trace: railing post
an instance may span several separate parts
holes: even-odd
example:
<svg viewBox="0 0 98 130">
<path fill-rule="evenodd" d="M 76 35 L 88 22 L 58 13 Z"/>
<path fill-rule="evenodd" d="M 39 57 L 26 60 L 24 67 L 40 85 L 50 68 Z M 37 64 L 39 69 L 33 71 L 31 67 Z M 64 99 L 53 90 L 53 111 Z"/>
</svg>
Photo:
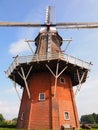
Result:
<svg viewBox="0 0 98 130">
<path fill-rule="evenodd" d="M 39 61 L 39 57 L 38 56 L 40 55 L 36 54 L 37 60 L 38 61 Z"/>
</svg>

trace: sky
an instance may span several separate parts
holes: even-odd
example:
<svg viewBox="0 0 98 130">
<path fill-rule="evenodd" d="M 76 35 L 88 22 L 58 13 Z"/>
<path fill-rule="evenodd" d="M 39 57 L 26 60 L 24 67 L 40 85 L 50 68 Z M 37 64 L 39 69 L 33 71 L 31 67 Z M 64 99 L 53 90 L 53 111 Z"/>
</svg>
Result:
<svg viewBox="0 0 98 130">
<path fill-rule="evenodd" d="M 48 5 L 56 7 L 55 8 L 55 20 L 53 21 L 60 22 L 98 22 L 98 0 L 46 0 L 20 0 L 0 0 L 0 21 L 23 22 L 35 22 L 44 23 L 45 21 L 45 16 L 46 8 Z M 82 115 L 92 113 L 98 113 L 98 29 L 69 29 L 71 30 L 63 29 L 59 29 L 58 32 L 60 34 L 63 39 L 72 38 L 72 41 L 69 46 L 66 52 L 66 53 L 81 59 L 88 62 L 92 62 L 91 71 L 90 71 L 86 82 L 82 85 L 81 89 L 76 97 L 76 102 L 79 115 L 80 118 L 81 116 Z M 41 28 L 28 28 L 12 27 L 14 28 L 8 27 L 0 27 L 0 53 L 1 57 L 0 68 L 0 113 L 2 113 L 3 114 L 5 119 L 13 119 L 13 118 L 18 116 L 18 115 L 20 104 L 17 94 L 14 89 L 12 81 L 6 76 L 4 71 L 6 71 L 12 62 L 13 61 L 13 57 L 17 55 L 25 55 L 32 54 L 32 53 L 27 45 L 24 41 L 26 40 L 24 39 L 34 39 L 37 35 L 40 29 Z M 22 95 L 22 91 L 18 85 L 17 84 L 17 88 L 20 94 L 21 95 Z M 63 49 L 65 48 L 67 43 L 63 43 L 62 48 Z M 35 51 L 35 47 L 33 42 L 32 47 Z"/>
</svg>

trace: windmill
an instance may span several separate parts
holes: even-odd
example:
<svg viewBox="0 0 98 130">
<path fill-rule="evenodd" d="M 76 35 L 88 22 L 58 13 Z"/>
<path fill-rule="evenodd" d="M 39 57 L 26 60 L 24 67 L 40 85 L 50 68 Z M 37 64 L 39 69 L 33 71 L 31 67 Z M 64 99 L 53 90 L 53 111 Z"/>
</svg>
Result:
<svg viewBox="0 0 98 130">
<path fill-rule="evenodd" d="M 78 86 L 76 91 L 76 95 L 79 90 L 80 90 L 81 86 L 81 84 L 85 82 L 89 71 L 90 69 L 90 63 L 84 61 L 77 58 L 64 53 L 61 49 L 61 45 L 63 44 L 63 40 L 62 38 L 58 33 L 57 29 L 71 29 L 98 28 L 98 23 L 96 22 L 89 23 L 83 22 L 78 23 L 74 22 L 56 23 L 52 23 L 51 18 L 51 8 L 50 5 L 47 9 L 46 18 L 46 22 L 43 24 L 39 23 L 9 22 L 0 22 L 0 26 L 13 27 L 39 27 L 41 28 L 39 33 L 37 37 L 36 37 L 34 41 L 36 46 L 36 50 L 34 54 L 29 56 L 18 56 L 16 57 L 11 65 L 6 72 L 7 76 L 14 81 L 15 85 L 14 83 L 15 88 L 16 88 L 15 84 L 17 83 L 23 88 L 23 92 L 20 109 L 18 118 L 18 122 L 17 127 L 20 128 L 32 129 L 34 128 L 35 130 L 43 128 L 51 129 L 55 130 L 68 129 L 77 129 L 80 127 L 79 124 L 78 115 L 74 97 L 73 87 Z M 70 39 L 69 39 L 64 40 L 69 42 L 72 40 Z M 31 41 L 27 40 L 27 42 L 32 42 L 32 39 Z"/>
</svg>

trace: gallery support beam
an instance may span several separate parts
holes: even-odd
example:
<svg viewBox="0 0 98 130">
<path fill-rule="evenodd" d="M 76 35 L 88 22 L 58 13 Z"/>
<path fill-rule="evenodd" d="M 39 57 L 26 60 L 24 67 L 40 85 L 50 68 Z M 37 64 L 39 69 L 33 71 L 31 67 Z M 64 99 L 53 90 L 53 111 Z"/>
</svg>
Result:
<svg viewBox="0 0 98 130">
<path fill-rule="evenodd" d="M 15 76 L 13 76 L 13 84 L 16 92 L 20 101 L 21 101 L 21 98 L 18 91 L 16 87 Z"/>
<path fill-rule="evenodd" d="M 31 96 L 30 95 L 29 87 L 28 87 L 27 79 L 32 69 L 32 66 L 30 66 L 30 69 L 28 71 L 27 75 L 25 75 L 23 68 L 21 67 L 21 73 L 19 71 L 18 73 L 20 76 L 24 80 L 25 86 L 26 87 L 27 93 L 28 94 L 28 97 L 30 99 Z M 22 74 L 21 74 L 22 73 Z"/>
<path fill-rule="evenodd" d="M 85 75 L 85 73 L 84 71 L 82 75 L 80 79 L 80 77 L 78 69 L 77 70 L 77 74 L 79 85 L 78 83 L 75 93 L 75 97 L 80 90 L 82 85 L 82 81 Z"/>
<path fill-rule="evenodd" d="M 48 65 L 46 63 L 46 66 L 51 73 L 54 77 L 55 78 L 54 91 L 54 97 L 56 97 L 56 94 L 57 82 L 58 77 L 67 69 L 67 66 L 65 67 L 64 68 L 60 73 L 58 73 L 59 67 L 59 63 L 57 63 L 56 70 L 56 74 L 54 74 L 54 73 Z"/>
</svg>

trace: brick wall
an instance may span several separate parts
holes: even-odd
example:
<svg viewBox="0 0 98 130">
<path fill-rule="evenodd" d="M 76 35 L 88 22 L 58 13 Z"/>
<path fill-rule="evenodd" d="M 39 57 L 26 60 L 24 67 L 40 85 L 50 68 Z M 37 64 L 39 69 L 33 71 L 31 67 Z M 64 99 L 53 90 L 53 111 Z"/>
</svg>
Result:
<svg viewBox="0 0 98 130">
<path fill-rule="evenodd" d="M 27 93 L 25 89 L 24 90 L 22 101 L 19 114 L 18 123 L 18 128 L 34 128 L 35 130 L 39 130 L 42 128 L 51 128 L 54 130 L 60 130 L 62 125 L 70 125 L 73 127 L 79 127 L 78 114 L 77 115 L 76 105 L 73 96 L 74 96 L 72 86 L 70 77 L 65 75 L 61 75 L 58 79 L 57 81 L 56 98 L 54 98 L 54 86 L 55 80 L 53 76 L 48 72 L 42 72 L 38 73 L 33 73 L 31 77 L 30 76 L 29 90 L 30 88 L 31 99 L 29 100 L 27 96 Z M 39 93 L 45 93 L 45 100 L 43 101 L 39 101 Z M 69 112 L 70 116 L 70 118 L 69 120 L 65 120 L 64 117 L 64 111 Z M 61 83 L 60 80 L 61 76 L 62 77 L 65 79 L 65 83 Z M 24 112 L 24 118 L 22 121 L 21 118 L 22 112 Z"/>
</svg>

